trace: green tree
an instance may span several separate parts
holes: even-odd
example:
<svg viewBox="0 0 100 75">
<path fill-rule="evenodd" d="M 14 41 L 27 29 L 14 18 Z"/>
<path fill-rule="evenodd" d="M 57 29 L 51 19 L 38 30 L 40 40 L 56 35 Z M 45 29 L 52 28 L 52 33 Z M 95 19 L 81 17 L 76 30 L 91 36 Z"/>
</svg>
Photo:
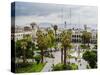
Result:
<svg viewBox="0 0 100 75">
<path fill-rule="evenodd" d="M 21 42 L 21 48 L 23 51 L 23 63 L 27 62 L 26 61 L 26 52 L 27 46 L 27 42 L 23 39 Z"/>
<path fill-rule="evenodd" d="M 66 55 L 67 57 L 66 53 L 66 49 L 67 51 L 70 46 L 71 42 L 71 34 L 70 36 L 69 32 L 64 31 L 61 35 L 62 36 L 61 39 L 62 46 L 64 49 L 64 65 L 66 65 Z"/>
<path fill-rule="evenodd" d="M 26 59 L 29 58 L 33 58 L 33 54 L 32 47 L 36 48 L 35 47 L 35 45 L 33 43 L 32 45 L 31 36 L 27 35 L 28 36 L 24 36 L 24 38 L 20 40 L 17 40 L 16 43 L 15 48 L 16 46 L 16 55 L 19 59 L 22 55 L 23 57 L 23 62 L 26 62 Z"/>
<path fill-rule="evenodd" d="M 89 64 L 91 68 L 96 68 L 97 66 L 97 51 L 87 51 L 83 54 L 82 58 L 83 56 L 83 60 L 84 58 Z"/>
<path fill-rule="evenodd" d="M 84 31 L 83 31 L 82 35 L 82 39 L 85 46 L 85 43 L 88 43 L 88 47 L 89 47 L 90 39 L 92 38 L 92 34 L 90 32 Z"/>
<path fill-rule="evenodd" d="M 44 57 L 43 59 L 44 54 L 44 50 L 46 50 L 48 46 L 48 43 L 46 35 L 40 30 L 38 31 L 37 32 L 37 42 L 38 46 L 41 51 L 41 63 L 43 63 Z"/>
<path fill-rule="evenodd" d="M 56 35 L 58 27 L 57 25 L 54 25 L 53 28 L 55 32 L 55 51 L 56 49 L 56 42 L 57 38 L 56 40 Z"/>
<path fill-rule="evenodd" d="M 55 42 L 54 39 L 55 41 L 53 30 L 48 30 L 48 36 L 47 34 L 48 40 L 48 42 L 49 48 L 53 47 Z"/>
</svg>

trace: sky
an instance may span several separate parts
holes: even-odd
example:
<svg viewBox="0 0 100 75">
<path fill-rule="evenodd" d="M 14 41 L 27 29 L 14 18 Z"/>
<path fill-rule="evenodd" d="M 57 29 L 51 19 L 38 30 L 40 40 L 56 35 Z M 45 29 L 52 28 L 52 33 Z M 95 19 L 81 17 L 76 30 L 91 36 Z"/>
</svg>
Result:
<svg viewBox="0 0 100 75">
<path fill-rule="evenodd" d="M 52 24 L 56 24 L 60 27 L 64 27 L 64 22 L 66 21 L 67 26 L 70 27 L 80 27 L 80 28 L 85 24 L 92 28 L 97 28 L 98 19 L 98 15 L 96 14 L 98 14 L 97 7 L 93 6 L 86 6 L 70 5 L 53 4 L 39 3 L 23 2 L 16 2 L 15 5 L 15 7 L 12 7 L 12 11 L 10 12 L 12 12 L 11 16 L 12 18 L 15 17 L 15 23 L 17 25 L 21 26 L 28 25 L 33 22 L 37 23 L 39 25 L 44 27 L 48 27 Z M 13 11 L 15 8 L 15 16 L 14 15 L 14 11 Z"/>
</svg>

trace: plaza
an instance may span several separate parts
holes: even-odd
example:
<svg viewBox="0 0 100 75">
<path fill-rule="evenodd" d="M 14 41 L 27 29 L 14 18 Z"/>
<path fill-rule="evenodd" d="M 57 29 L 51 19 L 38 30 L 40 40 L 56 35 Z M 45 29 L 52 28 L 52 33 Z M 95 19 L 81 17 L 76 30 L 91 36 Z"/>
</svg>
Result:
<svg viewBox="0 0 100 75">
<path fill-rule="evenodd" d="M 77 30 L 73 29 L 75 30 L 72 29 L 71 41 L 71 45 L 74 47 L 70 48 L 71 49 L 67 51 L 67 54 L 71 56 L 69 57 L 67 57 L 66 62 L 68 63 L 72 63 L 76 64 L 78 68 L 76 69 L 84 70 L 82 69 L 87 69 L 87 66 L 89 66 L 89 63 L 81 57 L 83 56 L 83 53 L 87 50 L 89 49 L 84 49 L 79 46 L 81 46 L 83 42 L 82 41 L 82 30 L 79 31 L 77 28 Z M 44 72 L 53 71 L 53 66 L 57 64 L 61 63 L 61 33 L 62 33 L 64 29 L 61 32 L 61 29 L 58 29 L 58 32 L 55 34 L 57 34 L 56 37 L 57 41 L 56 39 L 56 51 L 54 46 L 50 47 L 52 48 L 47 48 L 47 50 L 44 50 L 44 58 L 43 62 L 46 63 L 44 67 L 42 68 L 41 72 Z M 48 35 L 47 29 L 49 29 L 48 30 L 52 30 L 54 33 L 54 30 L 52 28 L 50 29 L 50 27 L 48 28 L 46 29 L 44 28 L 39 28 L 38 26 L 34 25 L 36 27 L 32 29 L 30 26 L 32 25 L 28 26 L 30 27 L 26 27 L 25 26 L 26 30 L 23 28 L 21 32 L 21 30 L 17 28 L 16 31 L 16 33 L 14 34 L 12 34 L 12 38 L 13 40 L 15 34 L 15 42 L 19 41 L 17 40 L 21 40 L 26 36 L 30 36 L 32 37 L 31 41 L 33 41 L 35 45 L 36 48 L 38 48 L 37 38 L 37 34 L 36 36 L 38 30 L 41 30 L 46 37 Z M 93 30 L 91 30 L 93 34 L 90 40 L 90 46 L 89 50 L 91 51 L 92 50 L 96 51 L 98 50 L 94 49 L 94 47 L 97 43 L 97 35 L 96 37 L 97 32 Z M 41 54 L 41 52 L 42 51 L 37 50 L 33 51 L 34 54 L 32 55 L 37 56 Z M 34 59 L 30 58 L 32 59 L 27 59 L 27 62 L 38 62 L 33 58 Z M 23 62 L 23 60 L 19 58 L 17 59 L 16 57 L 16 63 L 21 62 L 19 63 Z M 52 57 L 50 56 L 52 53 Z M 85 30 L 84 28 L 83 32 Z M 68 30 L 67 28 L 66 31 Z M 41 59 L 40 60 L 41 62 Z"/>
<path fill-rule="evenodd" d="M 14 4 L 16 4 L 16 12 L 14 9 L 15 9 L 14 6 L 12 10 L 12 12 L 15 11 L 16 13 L 16 15 L 14 15 L 12 14 L 12 18 L 15 18 L 15 24 L 12 23 L 11 30 L 11 42 L 14 47 L 15 48 L 11 47 L 14 52 L 14 57 L 12 57 L 12 60 L 15 67 L 15 71 L 16 73 L 35 72 L 43 72 L 58 71 L 77 70 L 94 69 L 98 67 L 97 61 L 98 45 L 97 39 L 98 39 L 97 19 L 97 9 L 96 7 L 86 6 L 64 5 L 60 5 L 36 3 L 31 4 L 31 3 L 18 2 Z"/>
</svg>

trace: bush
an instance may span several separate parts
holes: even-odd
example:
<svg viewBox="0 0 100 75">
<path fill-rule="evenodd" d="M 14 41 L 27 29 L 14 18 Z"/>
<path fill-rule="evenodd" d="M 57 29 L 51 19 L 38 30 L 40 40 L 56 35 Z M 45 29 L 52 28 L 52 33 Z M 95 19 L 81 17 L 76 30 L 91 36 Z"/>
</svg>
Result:
<svg viewBox="0 0 100 75">
<path fill-rule="evenodd" d="M 72 68 L 70 64 L 66 64 L 68 65 L 63 65 L 63 70 L 72 70 Z"/>
<path fill-rule="evenodd" d="M 78 69 L 78 65 L 77 65 L 73 63 L 69 66 L 71 66 L 72 70 L 74 70 Z"/>
<path fill-rule="evenodd" d="M 88 62 L 90 67 L 92 68 L 96 68 L 97 66 L 97 51 L 87 51 L 83 54 L 82 58 L 83 56 L 83 60 L 84 59 Z"/>
<path fill-rule="evenodd" d="M 59 71 L 63 70 L 63 64 L 58 64 L 53 66 L 53 71 Z"/>
<path fill-rule="evenodd" d="M 96 46 L 95 44 L 93 49 L 97 49 L 97 44 Z"/>
<path fill-rule="evenodd" d="M 53 71 L 57 71 L 68 70 L 74 70 L 78 69 L 78 65 L 77 65 L 73 63 L 69 64 L 65 64 L 67 65 L 62 64 L 58 64 L 54 66 L 53 67 Z"/>
<path fill-rule="evenodd" d="M 36 55 L 35 57 L 34 55 L 34 58 L 38 65 L 40 63 L 41 57 L 40 55 Z"/>
<path fill-rule="evenodd" d="M 83 44 L 79 46 L 83 49 L 88 49 L 91 48 L 86 45 L 83 45 Z"/>
</svg>

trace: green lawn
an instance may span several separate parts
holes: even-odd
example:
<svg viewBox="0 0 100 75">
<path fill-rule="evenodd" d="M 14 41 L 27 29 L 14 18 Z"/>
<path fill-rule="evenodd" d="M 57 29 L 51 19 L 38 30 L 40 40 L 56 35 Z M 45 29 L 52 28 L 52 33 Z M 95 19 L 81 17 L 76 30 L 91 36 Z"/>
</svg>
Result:
<svg viewBox="0 0 100 75">
<path fill-rule="evenodd" d="M 26 73 L 33 72 L 40 72 L 42 70 L 46 63 L 41 64 L 43 63 L 36 64 L 38 63 L 31 63 L 33 64 L 29 64 L 25 66 L 16 68 L 16 73 L 24 73 L 28 72 Z"/>
</svg>

